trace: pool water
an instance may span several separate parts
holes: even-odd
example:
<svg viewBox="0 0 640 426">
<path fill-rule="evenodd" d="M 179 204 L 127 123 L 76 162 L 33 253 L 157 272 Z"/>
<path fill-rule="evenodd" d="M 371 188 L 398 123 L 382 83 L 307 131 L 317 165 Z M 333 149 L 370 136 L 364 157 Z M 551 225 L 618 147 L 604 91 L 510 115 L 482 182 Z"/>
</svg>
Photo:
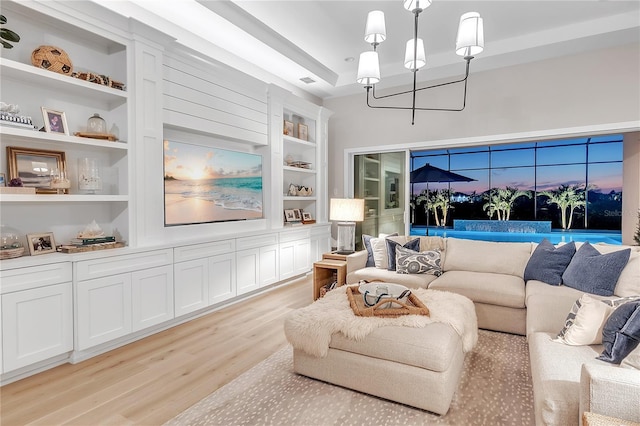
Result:
<svg viewBox="0 0 640 426">
<path fill-rule="evenodd" d="M 557 244 L 563 242 L 583 242 L 588 241 L 591 243 L 602 243 L 622 245 L 622 237 L 621 232 L 611 231 L 592 231 L 586 230 L 552 231 L 549 233 L 515 233 L 501 232 L 479 231 L 459 231 L 448 228 L 429 227 L 428 232 L 428 236 L 436 236 L 488 241 L 511 242 L 539 242 L 546 238 L 553 244 Z M 410 235 L 422 236 L 427 234 L 426 226 L 412 226 L 410 229 Z"/>
</svg>

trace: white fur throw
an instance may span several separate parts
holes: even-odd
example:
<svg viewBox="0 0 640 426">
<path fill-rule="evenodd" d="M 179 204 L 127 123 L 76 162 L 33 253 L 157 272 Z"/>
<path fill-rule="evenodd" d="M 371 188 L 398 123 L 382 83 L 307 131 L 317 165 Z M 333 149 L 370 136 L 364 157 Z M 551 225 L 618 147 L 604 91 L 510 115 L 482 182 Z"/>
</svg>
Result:
<svg viewBox="0 0 640 426">
<path fill-rule="evenodd" d="M 464 351 L 468 352 L 476 345 L 478 336 L 477 319 L 473 302 L 465 296 L 445 291 L 422 289 L 412 289 L 413 293 L 426 305 L 430 312 L 430 316 L 418 315 L 405 315 L 395 318 L 356 316 L 350 307 L 346 292 L 346 286 L 342 286 L 326 293 L 324 297 L 305 307 L 295 310 L 286 316 L 284 329 L 287 339 L 292 346 L 316 357 L 323 357 L 327 355 L 332 334 L 339 332 L 348 338 L 360 341 L 376 328 L 386 326 L 422 327 L 434 322 L 448 323 L 462 338 Z"/>
</svg>

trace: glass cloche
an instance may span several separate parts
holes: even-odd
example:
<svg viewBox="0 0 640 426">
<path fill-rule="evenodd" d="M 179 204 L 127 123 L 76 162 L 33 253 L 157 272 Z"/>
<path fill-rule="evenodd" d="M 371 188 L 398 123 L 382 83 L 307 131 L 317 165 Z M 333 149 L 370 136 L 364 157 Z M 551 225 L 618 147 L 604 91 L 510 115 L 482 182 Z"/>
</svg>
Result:
<svg viewBox="0 0 640 426">
<path fill-rule="evenodd" d="M 0 259 L 8 259 L 22 256 L 24 252 L 24 246 L 22 233 L 16 229 L 5 225 L 0 225 Z"/>
</svg>

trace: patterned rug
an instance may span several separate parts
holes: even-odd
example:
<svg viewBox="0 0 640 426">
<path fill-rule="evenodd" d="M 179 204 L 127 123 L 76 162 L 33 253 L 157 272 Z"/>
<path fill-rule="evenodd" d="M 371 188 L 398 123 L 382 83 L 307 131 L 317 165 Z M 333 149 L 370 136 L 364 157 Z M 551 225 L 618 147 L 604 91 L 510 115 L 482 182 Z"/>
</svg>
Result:
<svg viewBox="0 0 640 426">
<path fill-rule="evenodd" d="M 292 348 L 286 347 L 205 398 L 170 421 L 165 425 L 292 425 L 309 426 L 342 425 L 534 425 L 533 399 L 528 351 L 525 337 L 480 330 L 478 344 L 467 356 L 460 384 L 448 413 L 442 416 L 343 388 L 295 374 L 292 365 Z"/>
</svg>

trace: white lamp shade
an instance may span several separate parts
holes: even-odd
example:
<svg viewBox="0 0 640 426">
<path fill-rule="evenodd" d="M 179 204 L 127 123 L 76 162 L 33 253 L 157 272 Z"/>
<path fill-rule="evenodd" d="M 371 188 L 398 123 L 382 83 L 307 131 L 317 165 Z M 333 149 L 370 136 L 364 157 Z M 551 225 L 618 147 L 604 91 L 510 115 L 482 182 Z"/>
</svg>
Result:
<svg viewBox="0 0 640 426">
<path fill-rule="evenodd" d="M 377 11 L 371 11 L 368 13 L 365 30 L 365 41 L 369 43 L 379 43 L 383 42 L 386 38 L 386 29 L 384 17 L 384 12 L 375 10 Z"/>
<path fill-rule="evenodd" d="M 406 44 L 405 57 L 404 64 L 405 68 L 410 70 L 419 69 L 426 65 L 426 58 L 423 40 L 419 38 L 417 40 L 417 51 L 415 52 L 416 56 L 414 61 L 414 39 L 408 40 Z"/>
<path fill-rule="evenodd" d="M 403 0 L 403 5 L 405 9 L 413 13 L 414 12 L 419 9 L 419 10 L 423 10 L 427 8 L 431 5 L 432 1 L 433 0 Z"/>
<path fill-rule="evenodd" d="M 378 56 L 377 52 L 373 51 L 362 52 L 360 56 L 357 77 L 357 82 L 367 86 L 378 83 L 380 80 L 380 72 Z"/>
<path fill-rule="evenodd" d="M 332 198 L 330 201 L 330 220 L 334 221 L 355 222 L 359 222 L 364 220 L 364 199 L 348 199 Z"/>
<path fill-rule="evenodd" d="M 484 47 L 483 20 L 477 12 L 469 12 L 461 15 L 456 42 L 456 54 L 465 57 L 470 56 L 474 56 L 482 52 Z"/>
</svg>

